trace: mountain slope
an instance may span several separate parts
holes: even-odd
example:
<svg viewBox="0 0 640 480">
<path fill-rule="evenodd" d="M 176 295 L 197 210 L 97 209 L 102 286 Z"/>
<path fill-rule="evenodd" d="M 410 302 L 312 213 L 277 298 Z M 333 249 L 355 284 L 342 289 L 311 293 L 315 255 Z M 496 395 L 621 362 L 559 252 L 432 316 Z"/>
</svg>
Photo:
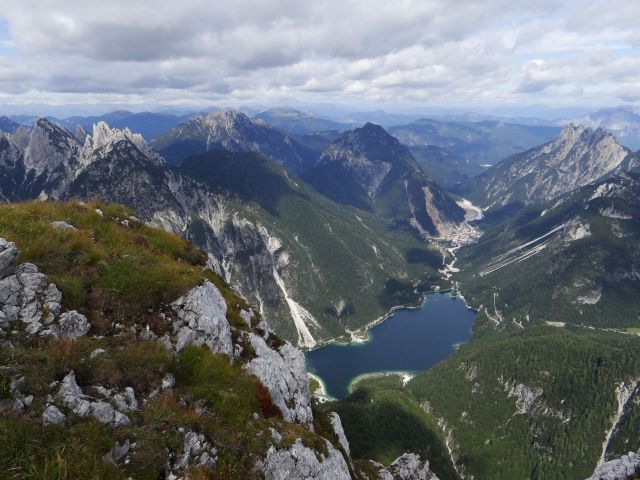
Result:
<svg viewBox="0 0 640 480">
<path fill-rule="evenodd" d="M 263 156 L 251 153 L 210 152 L 186 159 L 181 168 L 181 172 L 205 183 L 213 192 L 230 195 L 242 203 L 244 217 L 265 227 L 271 234 L 279 239 L 280 258 L 283 266 L 282 274 L 290 295 L 304 302 L 305 309 L 313 314 L 308 327 L 314 337 L 318 331 L 316 321 L 333 336 L 343 335 L 345 330 L 356 330 L 400 302 L 395 297 L 401 295 L 413 303 L 419 301 L 419 295 L 410 294 L 419 280 L 426 281 L 420 288 L 437 281 L 440 253 L 409 233 L 392 229 L 390 224 L 362 211 L 337 205 L 317 193 L 298 179 L 291 178 L 281 166 Z M 355 286 L 368 285 L 364 290 Z"/>
<path fill-rule="evenodd" d="M 315 166 L 301 174 L 303 178 L 322 194 L 340 203 L 370 211 L 382 218 L 389 218 L 402 228 L 414 228 L 422 235 L 439 235 L 464 220 L 464 212 L 451 197 L 420 172 L 411 153 L 381 127 L 369 123 L 362 127 L 346 133 L 327 147 L 322 153 Z"/>
<path fill-rule="evenodd" d="M 91 200 L 95 198 L 130 206 L 140 219 L 189 239 L 209 253 L 211 266 L 248 299 L 258 305 L 282 336 L 307 347 L 361 328 L 396 305 L 419 302 L 419 290 L 441 284 L 437 270 L 441 257 L 409 232 L 391 229 L 388 221 L 336 205 L 306 186 L 291 179 L 284 168 L 263 156 L 215 151 L 190 164 L 189 176 L 174 171 L 136 134 L 111 128 L 99 123 L 81 145 L 72 135 L 43 119 L 28 136 L 3 137 L 1 144 L 3 168 L 0 183 L 4 197 L 11 201 L 34 198 Z M 34 155 L 43 151 L 52 152 L 48 155 Z M 34 185 L 24 179 L 37 179 Z"/>
<path fill-rule="evenodd" d="M 558 138 L 552 142 L 509 157 L 459 189 L 482 207 L 491 208 L 518 202 L 525 204 L 543 203 L 617 171 L 629 151 L 620 145 L 611 134 L 601 129 L 594 130 L 580 126 L 570 125 L 564 129 Z"/>
<path fill-rule="evenodd" d="M 261 121 L 253 119 L 241 113 L 230 110 L 223 110 L 210 113 L 206 116 L 198 116 L 159 136 L 152 144 L 153 148 L 160 152 L 169 163 L 176 165 L 192 154 L 201 153 L 211 150 L 224 150 L 236 152 L 242 152 L 251 151 L 261 153 L 278 162 L 292 171 L 300 172 L 310 164 L 315 154 L 309 148 L 302 145 L 276 128 L 272 127 Z"/>
<path fill-rule="evenodd" d="M 404 144 L 410 147 L 418 147 L 431 145 L 447 149 L 453 154 L 468 159 L 476 166 L 493 165 L 507 156 L 524 151 L 553 139 L 557 136 L 561 129 L 556 127 L 521 125 L 500 121 L 460 122 L 446 122 L 430 119 L 421 119 L 407 125 L 401 125 L 389 128 L 389 132 Z"/>
<path fill-rule="evenodd" d="M 519 328 L 514 322 L 523 324 L 551 321 L 602 328 L 631 329 L 640 327 L 640 302 L 636 294 L 640 286 L 640 250 L 638 246 L 640 235 L 637 220 L 640 216 L 640 175 L 633 173 L 621 173 L 602 182 L 584 187 L 553 205 L 525 209 L 512 219 L 484 226 L 485 235 L 477 244 L 460 249 L 457 266 L 463 271 L 457 276 L 468 299 L 474 305 L 483 305 L 484 326 L 493 328 Z"/>
</svg>

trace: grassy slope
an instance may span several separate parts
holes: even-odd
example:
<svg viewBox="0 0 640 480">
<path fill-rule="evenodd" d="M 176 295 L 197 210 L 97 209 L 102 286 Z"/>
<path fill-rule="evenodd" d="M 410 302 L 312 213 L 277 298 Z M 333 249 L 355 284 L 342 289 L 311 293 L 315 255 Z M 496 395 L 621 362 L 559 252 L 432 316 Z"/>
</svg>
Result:
<svg viewBox="0 0 640 480">
<path fill-rule="evenodd" d="M 188 159 L 180 171 L 207 183 L 212 190 L 232 192 L 239 197 L 243 215 L 254 219 L 282 240 L 287 251 L 291 253 L 291 264 L 284 270 L 285 282 L 292 289 L 291 295 L 313 314 L 325 328 L 326 336 L 341 336 L 345 328 L 357 329 L 386 312 L 390 307 L 404 303 L 416 303 L 420 297 L 413 293 L 415 282 L 422 281 L 428 286 L 439 282 L 437 271 L 442 257 L 407 230 L 394 228 L 384 220 L 355 209 L 338 205 L 318 194 L 299 180 L 290 178 L 280 166 L 260 155 L 223 152 L 210 152 Z M 336 309 L 341 299 L 345 305 L 342 315 L 338 315 Z"/>
<path fill-rule="evenodd" d="M 191 478 L 245 479 L 253 477 L 252 469 L 256 455 L 263 455 L 270 444 L 269 428 L 275 427 L 284 434 L 287 443 L 300 436 L 307 445 L 320 445 L 319 438 L 296 425 L 287 424 L 270 408 L 264 388 L 238 364 L 231 365 L 226 358 L 212 354 L 207 348 L 190 347 L 174 358 L 158 342 L 139 340 L 131 331 L 118 329 L 115 322 L 140 329 L 148 327 L 159 335 L 168 329 L 167 321 L 157 315 L 164 305 L 207 277 L 216 283 L 227 301 L 229 322 L 240 328 L 239 309 L 249 307 L 218 278 L 202 270 L 206 255 L 179 238 L 130 219 L 128 228 L 119 222 L 132 214 L 120 206 L 68 204 L 27 203 L 0 206 L 0 235 L 15 242 L 22 253 L 19 262 L 32 261 L 62 289 L 64 308 L 76 308 L 90 317 L 93 334 L 106 335 L 69 341 L 27 337 L 17 325 L 7 336 L 15 348 L 0 348 L 0 401 L 9 397 L 9 380 L 15 375 L 25 375 L 24 395 L 34 394 L 34 402 L 24 415 L 0 414 L 0 470 L 13 479 L 40 478 L 44 479 L 117 478 L 156 479 L 163 476 L 167 448 L 181 452 L 183 439 L 176 429 L 183 427 L 204 433 L 218 450 L 219 461 L 214 472 L 191 470 Z M 139 399 L 158 387 L 165 373 L 172 372 L 176 378 L 176 387 L 155 397 L 130 414 L 132 426 L 114 430 L 89 419 L 69 418 L 67 427 L 52 426 L 42 427 L 41 416 L 50 382 L 61 380 L 70 370 L 74 370 L 79 384 L 90 394 L 90 385 L 100 385 L 118 390 L 133 386 Z M 103 455 L 117 442 L 127 439 L 138 444 L 128 465 L 117 468 L 103 461 Z M 63 219 L 77 227 L 77 231 L 54 229 L 49 222 Z M 100 347 L 107 352 L 93 359 L 89 353 Z M 253 412 L 263 412 L 257 421 L 251 420 Z M 318 414 L 319 431 L 323 416 Z"/>
</svg>

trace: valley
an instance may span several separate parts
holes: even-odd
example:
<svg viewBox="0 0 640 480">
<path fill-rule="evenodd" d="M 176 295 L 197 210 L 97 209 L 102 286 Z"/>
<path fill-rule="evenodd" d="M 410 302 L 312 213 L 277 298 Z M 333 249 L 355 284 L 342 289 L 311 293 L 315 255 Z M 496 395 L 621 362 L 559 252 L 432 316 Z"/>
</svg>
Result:
<svg viewBox="0 0 640 480">
<path fill-rule="evenodd" d="M 334 124 L 286 111 L 276 111 L 257 119 L 226 108 L 184 119 L 149 143 L 139 134 L 97 123 L 91 133 L 70 132 L 42 117 L 30 128 L 9 123 L 0 138 L 0 196 L 10 203 L 38 199 L 44 206 L 63 201 L 120 203 L 132 209 L 130 217 L 180 236 L 206 252 L 206 266 L 241 297 L 284 340 L 266 339 L 304 349 L 307 366 L 294 372 L 320 419 L 337 411 L 354 456 L 346 459 L 364 466 L 369 459 L 388 465 L 408 451 L 429 460 L 439 478 L 520 478 L 536 471 L 535 478 L 583 478 L 636 445 L 640 367 L 638 284 L 638 188 L 637 157 L 603 131 L 569 125 L 551 141 L 460 176 L 460 158 L 423 148 L 418 155 L 379 125 Z M 430 175 L 425 155 L 442 165 L 434 170 L 444 187 Z M 481 136 L 501 126 L 488 123 L 473 133 Z M 314 124 L 338 128 L 324 133 L 312 131 Z M 73 285 L 60 283 L 65 295 L 74 298 Z M 570 474 L 561 465 L 572 464 Z"/>
</svg>

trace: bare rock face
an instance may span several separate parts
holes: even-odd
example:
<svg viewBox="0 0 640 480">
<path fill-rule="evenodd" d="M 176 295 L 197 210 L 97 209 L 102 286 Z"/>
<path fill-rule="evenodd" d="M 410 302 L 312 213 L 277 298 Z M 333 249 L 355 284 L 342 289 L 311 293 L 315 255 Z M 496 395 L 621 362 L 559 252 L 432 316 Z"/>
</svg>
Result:
<svg viewBox="0 0 640 480">
<path fill-rule="evenodd" d="M 339 415 L 335 412 L 331 412 L 329 416 L 331 424 L 338 439 L 340 445 L 345 452 L 350 458 L 350 449 L 349 444 L 344 431 Z"/>
<path fill-rule="evenodd" d="M 517 201 L 527 204 L 548 201 L 616 172 L 629 152 L 617 142 L 613 135 L 599 128 L 594 130 L 581 126 L 569 125 L 561 133 L 557 139 L 552 142 L 505 159 L 477 179 L 482 182 L 477 192 L 473 194 L 483 207 L 503 206 Z"/>
<path fill-rule="evenodd" d="M 625 480 L 633 478 L 637 478 L 640 473 L 640 451 L 636 452 L 638 453 L 630 452 L 618 459 L 607 462 L 597 467 L 593 474 L 588 480 Z"/>
<path fill-rule="evenodd" d="M 264 460 L 260 460 L 256 466 L 256 470 L 267 480 L 347 480 L 351 479 L 347 464 L 341 453 L 326 441 L 327 455 L 320 454 L 320 461 L 315 451 L 305 447 L 299 438 L 289 449 L 277 450 L 275 446 L 270 447 Z"/>
<path fill-rule="evenodd" d="M 200 345 L 207 345 L 213 352 L 231 357 L 233 353 L 233 346 L 230 327 L 226 317 L 227 308 L 226 303 L 219 290 L 210 281 L 205 281 L 203 285 L 194 288 L 173 303 L 172 307 L 180 320 L 174 323 L 174 331 L 176 335 L 175 347 L 178 352 L 191 344 Z"/>
<path fill-rule="evenodd" d="M 256 376 L 270 392 L 273 402 L 282 412 L 285 421 L 300 423 L 310 428 L 312 427 L 313 417 L 311 409 L 311 400 L 304 356 L 301 351 L 287 343 L 277 351 L 269 347 L 264 339 L 250 332 L 248 338 L 255 352 L 256 356 L 245 365 L 245 369 Z"/>
</svg>

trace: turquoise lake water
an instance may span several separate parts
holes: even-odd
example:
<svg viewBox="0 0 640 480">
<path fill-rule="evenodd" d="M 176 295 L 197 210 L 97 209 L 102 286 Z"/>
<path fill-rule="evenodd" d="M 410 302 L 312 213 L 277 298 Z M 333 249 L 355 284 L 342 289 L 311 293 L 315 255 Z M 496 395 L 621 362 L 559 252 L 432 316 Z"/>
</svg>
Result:
<svg viewBox="0 0 640 480">
<path fill-rule="evenodd" d="M 460 343 L 467 341 L 471 334 L 471 327 L 477 313 L 467 307 L 462 300 L 447 292 L 428 295 L 425 302 L 418 309 L 403 309 L 395 311 L 387 320 L 369 330 L 369 341 L 362 343 L 340 344 L 334 343 L 306 353 L 308 369 L 322 378 L 330 396 L 340 399 L 348 395 L 349 385 L 354 378 L 367 373 L 390 371 L 407 371 L 416 373 L 429 368 L 451 355 Z"/>
</svg>

